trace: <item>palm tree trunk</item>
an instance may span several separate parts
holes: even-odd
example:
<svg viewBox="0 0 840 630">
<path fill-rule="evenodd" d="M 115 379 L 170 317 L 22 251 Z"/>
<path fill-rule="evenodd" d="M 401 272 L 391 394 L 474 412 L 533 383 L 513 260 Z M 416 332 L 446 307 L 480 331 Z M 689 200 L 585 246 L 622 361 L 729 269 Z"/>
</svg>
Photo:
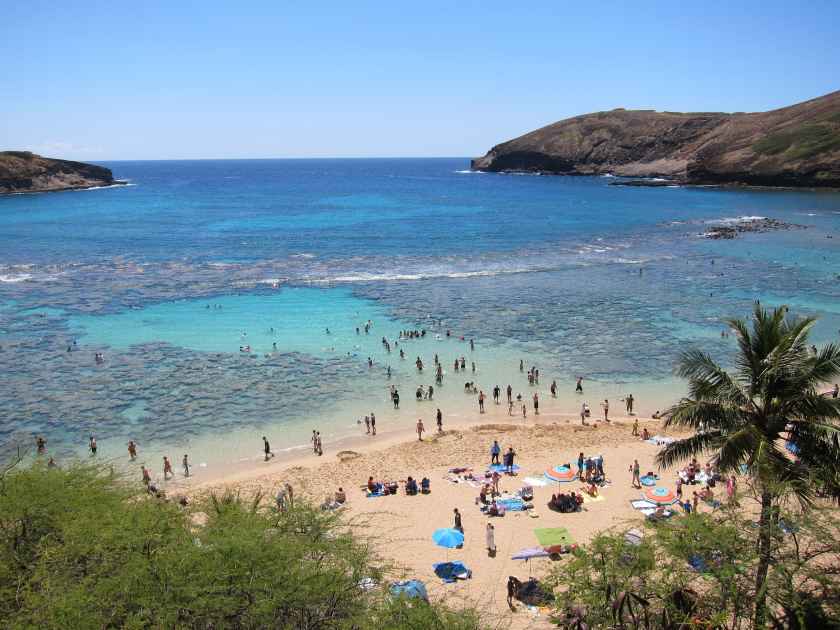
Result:
<svg viewBox="0 0 840 630">
<path fill-rule="evenodd" d="M 759 523 L 758 556 L 758 564 L 756 576 L 755 596 L 754 629 L 759 630 L 766 626 L 766 582 L 770 561 L 773 495 L 765 490 L 761 496 L 761 511 Z"/>
</svg>

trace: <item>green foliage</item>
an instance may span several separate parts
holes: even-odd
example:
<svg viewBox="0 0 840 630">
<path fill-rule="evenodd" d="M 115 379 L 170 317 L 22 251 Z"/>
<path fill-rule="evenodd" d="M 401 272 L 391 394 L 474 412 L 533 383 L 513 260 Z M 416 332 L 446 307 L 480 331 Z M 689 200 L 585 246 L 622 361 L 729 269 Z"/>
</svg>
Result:
<svg viewBox="0 0 840 630">
<path fill-rule="evenodd" d="M 758 534 L 756 523 L 733 510 L 727 509 L 711 513 L 676 517 L 670 521 L 646 527 L 641 545 L 628 543 L 622 531 L 601 534 L 588 545 L 578 549 L 570 560 L 554 570 L 551 579 L 557 587 L 556 619 L 559 626 L 572 627 L 571 619 L 583 620 L 590 628 L 624 627 L 629 628 L 751 628 L 755 594 L 755 575 L 759 561 L 756 545 Z M 826 509 L 780 514 L 786 527 L 774 529 L 771 570 L 768 580 L 768 598 L 773 612 L 772 619 L 780 628 L 832 628 L 827 620 L 840 618 L 840 520 L 835 512 Z M 824 620 L 821 625 L 807 625 L 816 619 Z"/>
<path fill-rule="evenodd" d="M 423 603 L 393 602 L 381 591 L 361 589 L 360 583 L 368 577 L 380 584 L 383 578 L 367 547 L 352 536 L 334 514 L 301 506 L 282 514 L 231 494 L 211 498 L 188 509 L 134 491 L 116 478 L 82 465 L 62 470 L 38 466 L 6 474 L 0 483 L 0 619 L 7 628 L 326 628 L 411 628 L 422 622 L 428 627 L 478 628 L 478 620 L 468 615 L 453 627 L 449 611 Z M 197 526 L 192 517 L 200 512 L 204 523 Z"/>
<path fill-rule="evenodd" d="M 768 135 L 753 144 L 753 150 L 757 153 L 769 155 L 776 155 L 784 153 L 786 158 L 793 159 L 802 159 L 816 156 L 823 153 L 840 149 L 840 128 L 831 122 L 835 122 L 833 116 L 829 121 L 804 124 L 793 129 Z M 835 116 L 840 118 L 840 113 Z"/>
</svg>

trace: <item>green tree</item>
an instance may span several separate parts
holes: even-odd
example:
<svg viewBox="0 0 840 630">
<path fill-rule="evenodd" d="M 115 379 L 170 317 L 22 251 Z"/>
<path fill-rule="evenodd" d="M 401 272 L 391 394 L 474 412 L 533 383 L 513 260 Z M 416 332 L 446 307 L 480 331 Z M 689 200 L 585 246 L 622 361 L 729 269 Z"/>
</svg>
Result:
<svg viewBox="0 0 840 630">
<path fill-rule="evenodd" d="M 385 587 L 387 572 L 364 542 L 336 515 L 301 504 L 283 514 L 255 499 L 246 501 L 233 494 L 209 497 L 185 508 L 172 501 L 158 499 L 112 475 L 87 465 L 54 470 L 39 465 L 0 474 L 0 628 L 192 628 L 196 629 L 253 628 L 355 630 L 397 630 L 422 627 L 475 630 L 480 626 L 474 612 L 458 616 L 441 606 L 417 601 L 391 600 Z"/>
<path fill-rule="evenodd" d="M 733 370 L 729 373 L 707 354 L 697 350 L 688 351 L 681 356 L 678 373 L 688 380 L 689 394 L 666 412 L 666 426 L 691 427 L 695 434 L 664 447 L 656 459 L 661 466 L 669 467 L 691 456 L 711 455 L 722 474 L 737 473 L 744 466 L 757 492 L 761 506 L 757 547 L 759 559 L 755 574 L 754 626 L 759 629 L 766 625 L 766 582 L 771 559 L 771 538 L 781 498 L 792 495 L 806 507 L 813 502 L 816 488 L 840 498 L 840 442 L 838 438 L 839 400 L 822 396 L 818 390 L 840 374 L 840 350 L 832 343 L 815 353 L 809 348 L 808 337 L 815 318 L 790 319 L 785 306 L 769 313 L 756 304 L 751 324 L 739 319 L 728 320 L 739 344 Z M 789 442 L 798 454 L 798 461 L 785 452 L 785 442 Z"/>
</svg>

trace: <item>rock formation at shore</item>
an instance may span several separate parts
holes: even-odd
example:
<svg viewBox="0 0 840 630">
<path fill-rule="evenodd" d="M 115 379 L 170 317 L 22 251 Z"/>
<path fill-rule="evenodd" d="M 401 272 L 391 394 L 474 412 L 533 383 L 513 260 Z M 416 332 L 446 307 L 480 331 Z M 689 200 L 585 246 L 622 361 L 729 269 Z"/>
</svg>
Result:
<svg viewBox="0 0 840 630">
<path fill-rule="evenodd" d="M 100 166 L 79 162 L 47 158 L 25 151 L 0 151 L 0 194 L 56 191 L 107 186 L 124 183 L 114 179 L 111 170 Z"/>
<path fill-rule="evenodd" d="M 786 187 L 840 187 L 840 90 L 824 96 L 781 109 L 759 113 L 682 113 L 619 109 L 589 114 L 560 121 L 494 147 L 485 156 L 472 161 L 473 170 L 497 172 L 540 172 L 553 174 L 586 175 L 611 174 L 626 177 L 663 177 L 678 183 L 704 185 L 731 184 Z"/>
</svg>

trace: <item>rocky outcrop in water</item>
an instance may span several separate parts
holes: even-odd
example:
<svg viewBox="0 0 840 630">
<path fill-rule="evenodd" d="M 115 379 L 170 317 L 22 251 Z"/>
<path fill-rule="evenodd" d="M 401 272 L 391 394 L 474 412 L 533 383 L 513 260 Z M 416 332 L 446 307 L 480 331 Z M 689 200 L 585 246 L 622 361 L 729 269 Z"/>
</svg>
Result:
<svg viewBox="0 0 840 630">
<path fill-rule="evenodd" d="M 771 218 L 757 218 L 734 223 L 719 225 L 711 228 L 701 235 L 707 238 L 730 240 L 736 238 L 739 234 L 746 233 L 762 233 L 781 230 L 804 229 L 808 226 L 789 223 Z"/>
<path fill-rule="evenodd" d="M 620 109 L 589 114 L 560 121 L 494 147 L 484 156 L 471 161 L 473 170 L 497 172 L 536 172 L 573 175 L 611 174 L 630 178 L 665 177 L 677 183 L 712 185 L 726 184 L 783 187 L 840 187 L 840 90 L 828 95 L 778 110 L 758 113 L 683 113 Z"/>
<path fill-rule="evenodd" d="M 79 162 L 47 158 L 25 151 L 0 151 L 0 194 L 57 191 L 116 185 L 126 183 L 115 179 L 110 169 L 100 166 Z"/>
</svg>

